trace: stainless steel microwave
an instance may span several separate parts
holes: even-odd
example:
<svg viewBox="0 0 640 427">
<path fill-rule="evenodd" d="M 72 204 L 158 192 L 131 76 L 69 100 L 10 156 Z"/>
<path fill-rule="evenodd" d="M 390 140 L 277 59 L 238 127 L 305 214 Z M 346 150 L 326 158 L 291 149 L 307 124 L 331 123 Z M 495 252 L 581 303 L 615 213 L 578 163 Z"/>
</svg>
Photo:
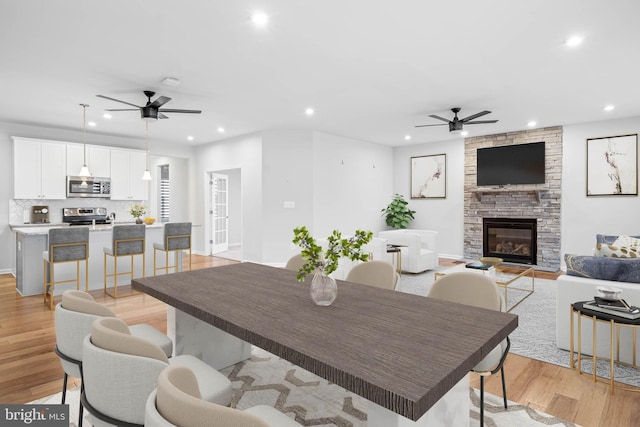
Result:
<svg viewBox="0 0 640 427">
<path fill-rule="evenodd" d="M 66 194 L 67 198 L 83 197 L 86 198 L 110 198 L 110 178 L 104 177 L 90 177 L 68 176 L 67 179 Z"/>
</svg>

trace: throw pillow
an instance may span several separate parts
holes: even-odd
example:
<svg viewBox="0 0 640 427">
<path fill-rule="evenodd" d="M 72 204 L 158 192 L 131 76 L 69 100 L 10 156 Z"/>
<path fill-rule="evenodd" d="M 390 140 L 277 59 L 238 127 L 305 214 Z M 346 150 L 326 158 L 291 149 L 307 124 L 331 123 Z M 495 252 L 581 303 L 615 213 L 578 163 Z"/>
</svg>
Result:
<svg viewBox="0 0 640 427">
<path fill-rule="evenodd" d="M 619 258 L 591 256 L 584 256 L 569 254 L 565 254 L 565 261 L 567 268 L 567 274 L 569 275 L 587 278 L 634 283 L 640 283 L 640 259 L 630 258 L 623 259 Z"/>
<path fill-rule="evenodd" d="M 619 258 L 640 258 L 640 239 L 624 235 L 619 237 L 611 244 L 598 243 L 595 248 L 594 255 L 599 256 Z"/>
<path fill-rule="evenodd" d="M 603 244 L 612 244 L 617 240 L 619 236 L 617 235 L 612 235 L 596 234 L 596 243 Z M 632 236 L 630 237 L 636 238 L 640 238 L 640 236 Z"/>
</svg>

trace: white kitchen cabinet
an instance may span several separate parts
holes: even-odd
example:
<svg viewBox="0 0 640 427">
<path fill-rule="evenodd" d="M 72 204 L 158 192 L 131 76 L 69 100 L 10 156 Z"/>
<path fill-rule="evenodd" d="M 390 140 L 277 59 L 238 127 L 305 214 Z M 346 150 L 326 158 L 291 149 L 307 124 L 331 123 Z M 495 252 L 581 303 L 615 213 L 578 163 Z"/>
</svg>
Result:
<svg viewBox="0 0 640 427">
<path fill-rule="evenodd" d="M 141 180 L 146 167 L 146 152 L 138 150 L 117 149 L 111 148 L 111 200 L 148 200 L 148 181 Z"/>
<path fill-rule="evenodd" d="M 86 145 L 86 159 L 88 168 L 93 177 L 110 177 L 111 172 L 110 163 L 110 147 L 92 145 Z M 84 144 L 72 143 L 67 143 L 67 175 L 73 176 L 77 176 L 84 162 Z"/>
<path fill-rule="evenodd" d="M 14 199 L 66 199 L 66 143 L 25 138 L 14 137 Z"/>
</svg>

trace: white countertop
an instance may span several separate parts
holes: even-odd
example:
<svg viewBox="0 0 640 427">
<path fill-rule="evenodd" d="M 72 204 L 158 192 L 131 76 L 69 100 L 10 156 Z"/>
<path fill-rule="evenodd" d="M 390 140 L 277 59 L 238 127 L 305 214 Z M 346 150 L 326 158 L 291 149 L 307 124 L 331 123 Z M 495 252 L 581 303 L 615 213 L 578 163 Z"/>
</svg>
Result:
<svg viewBox="0 0 640 427">
<path fill-rule="evenodd" d="M 50 229 L 55 228 L 68 227 L 68 224 L 26 224 L 22 225 L 11 225 L 12 230 L 17 233 L 21 233 L 25 235 L 35 235 L 48 234 Z M 94 226 L 90 225 L 83 226 L 89 228 L 90 232 L 111 232 L 113 225 L 108 224 L 99 224 Z M 155 223 L 151 225 L 145 225 L 149 229 L 156 229 L 164 227 L 162 223 Z M 136 223 L 132 222 L 122 222 L 114 224 L 115 225 L 132 225 Z"/>
</svg>

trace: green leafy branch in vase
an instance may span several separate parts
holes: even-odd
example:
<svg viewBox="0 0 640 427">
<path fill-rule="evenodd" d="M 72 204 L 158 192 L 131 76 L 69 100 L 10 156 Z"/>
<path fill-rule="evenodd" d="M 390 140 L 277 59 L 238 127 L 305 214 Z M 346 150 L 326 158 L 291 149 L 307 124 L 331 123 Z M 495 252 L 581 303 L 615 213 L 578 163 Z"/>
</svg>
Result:
<svg viewBox="0 0 640 427">
<path fill-rule="evenodd" d="M 354 236 L 347 238 L 342 238 L 341 232 L 337 230 L 333 230 L 332 234 L 327 238 L 328 245 L 327 250 L 323 253 L 322 248 L 310 234 L 308 230 L 305 226 L 294 228 L 294 238 L 292 242 L 302 248 L 301 253 L 302 257 L 306 262 L 297 273 L 297 281 L 304 281 L 306 276 L 313 273 L 318 270 L 328 275 L 336 270 L 338 266 L 339 257 L 346 257 L 353 261 L 368 261 L 368 254 L 362 253 L 362 246 L 370 242 L 374 234 L 370 231 L 356 230 Z"/>
</svg>

